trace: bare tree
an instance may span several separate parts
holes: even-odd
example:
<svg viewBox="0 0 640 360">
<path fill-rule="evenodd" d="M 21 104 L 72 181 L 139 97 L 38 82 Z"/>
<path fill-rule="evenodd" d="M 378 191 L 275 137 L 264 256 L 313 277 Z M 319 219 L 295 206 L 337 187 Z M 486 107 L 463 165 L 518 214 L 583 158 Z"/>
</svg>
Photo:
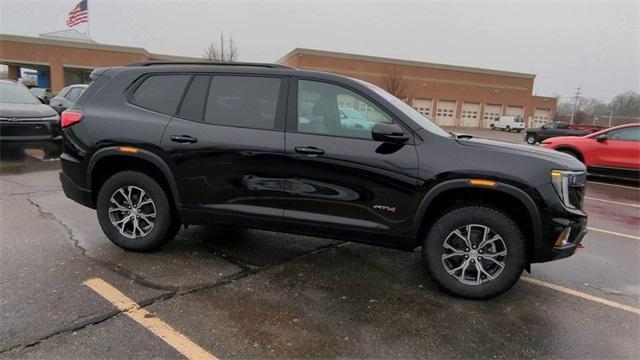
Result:
<svg viewBox="0 0 640 360">
<path fill-rule="evenodd" d="M 403 76 L 399 71 L 397 66 L 396 66 L 384 75 L 384 79 L 383 88 L 393 95 L 400 99 L 407 97 L 406 90 L 406 85 Z"/>
<path fill-rule="evenodd" d="M 640 94 L 633 91 L 627 91 L 623 93 L 618 95 L 612 99 L 609 105 L 610 110 L 613 111 L 613 115 L 624 116 L 640 116 Z"/>
<path fill-rule="evenodd" d="M 221 30 L 219 40 L 210 42 L 209 46 L 205 49 L 204 54 L 204 58 L 208 60 L 230 62 L 237 61 L 239 55 L 237 47 L 236 47 L 232 36 L 229 36 L 228 41 L 229 42 L 225 41 L 225 37 L 223 32 Z"/>
</svg>

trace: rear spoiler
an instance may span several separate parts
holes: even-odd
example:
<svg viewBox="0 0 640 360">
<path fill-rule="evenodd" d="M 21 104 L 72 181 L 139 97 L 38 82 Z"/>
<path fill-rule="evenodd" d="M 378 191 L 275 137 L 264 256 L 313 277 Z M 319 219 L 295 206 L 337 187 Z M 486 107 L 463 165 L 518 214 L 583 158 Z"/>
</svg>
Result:
<svg viewBox="0 0 640 360">
<path fill-rule="evenodd" d="M 92 71 L 90 75 L 90 79 L 93 80 L 94 80 L 99 77 L 104 75 L 105 72 L 111 68 L 104 67 L 106 68 L 97 68 Z"/>
</svg>

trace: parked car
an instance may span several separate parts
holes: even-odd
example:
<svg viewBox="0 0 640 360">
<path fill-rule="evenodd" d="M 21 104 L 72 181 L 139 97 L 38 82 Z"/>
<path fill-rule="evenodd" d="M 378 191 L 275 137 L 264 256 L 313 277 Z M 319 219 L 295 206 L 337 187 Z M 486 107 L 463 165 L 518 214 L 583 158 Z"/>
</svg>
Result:
<svg viewBox="0 0 640 360">
<path fill-rule="evenodd" d="M 58 95 L 52 98 L 49 104 L 60 114 L 61 113 L 72 105 L 88 87 L 88 85 L 82 84 L 77 84 L 75 85 L 71 85 L 64 88 L 60 91 Z"/>
<path fill-rule="evenodd" d="M 339 107 L 341 126 L 351 128 L 371 129 L 375 123 L 367 119 L 357 110 L 353 108 L 349 107 Z"/>
<path fill-rule="evenodd" d="M 581 209 L 586 175 L 584 165 L 569 155 L 528 146 L 450 134 L 389 93 L 366 82 L 331 74 L 266 64 L 164 63 L 153 62 L 95 70 L 91 76 L 94 81 L 73 106 L 62 114 L 64 142 L 60 179 L 66 196 L 97 211 L 98 220 L 107 237 L 119 247 L 134 251 L 156 250 L 175 236 L 181 225 L 219 223 L 350 240 L 408 250 L 421 246 L 428 271 L 439 284 L 453 294 L 471 298 L 487 298 L 509 290 L 531 263 L 555 260 L 573 255 L 586 232 L 586 215 Z M 366 119 L 376 123 L 371 129 L 344 126 L 340 120 L 339 101 L 367 104 Z"/>
<path fill-rule="evenodd" d="M 540 146 L 563 152 L 575 157 L 587 166 L 589 174 L 624 179 L 640 180 L 640 123 L 617 126 L 582 137 L 559 137 L 548 139 L 542 142 Z"/>
<path fill-rule="evenodd" d="M 520 116 L 499 116 L 494 119 L 490 125 L 491 130 L 501 130 L 510 132 L 510 131 L 514 130 L 519 133 L 525 128 L 525 123 L 524 119 Z"/>
<path fill-rule="evenodd" d="M 0 142 L 4 152 L 10 147 L 26 148 L 31 147 L 44 149 L 48 156 L 55 156 L 60 153 L 62 138 L 58 114 L 50 107 L 44 104 L 23 85 L 10 80 L 0 80 Z"/>
<path fill-rule="evenodd" d="M 33 94 L 40 99 L 41 99 L 44 104 L 49 104 L 51 99 L 55 96 L 54 95 L 51 91 L 51 90 L 47 88 L 32 87 L 28 89 L 31 91 L 32 95 Z"/>
<path fill-rule="evenodd" d="M 533 145 L 537 143 L 553 137 L 564 136 L 584 136 L 590 134 L 591 132 L 587 130 L 579 130 L 572 128 L 569 124 L 562 122 L 551 122 L 544 125 L 540 128 L 530 128 L 525 130 L 525 141 L 529 144 Z"/>
</svg>

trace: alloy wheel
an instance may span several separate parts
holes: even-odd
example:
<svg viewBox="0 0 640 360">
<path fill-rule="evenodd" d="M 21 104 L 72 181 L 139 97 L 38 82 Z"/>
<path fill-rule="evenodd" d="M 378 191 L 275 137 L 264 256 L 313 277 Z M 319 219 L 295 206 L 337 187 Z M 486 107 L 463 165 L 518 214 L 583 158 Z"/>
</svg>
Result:
<svg viewBox="0 0 640 360">
<path fill-rule="evenodd" d="M 469 224 L 453 230 L 446 238 L 443 244 L 442 263 L 447 273 L 465 285 L 480 285 L 495 280 L 502 272 L 506 266 L 507 250 L 505 243 L 501 236 L 489 227 L 477 224 Z"/>
<path fill-rule="evenodd" d="M 117 189 L 112 195 L 110 199 L 110 206 L 108 211 L 110 220 L 112 225 L 117 228 L 120 234 L 128 238 L 133 239 L 144 237 L 150 233 L 154 226 L 156 215 L 156 208 L 152 199 L 146 191 L 139 187 L 133 186 L 125 186 Z"/>
</svg>

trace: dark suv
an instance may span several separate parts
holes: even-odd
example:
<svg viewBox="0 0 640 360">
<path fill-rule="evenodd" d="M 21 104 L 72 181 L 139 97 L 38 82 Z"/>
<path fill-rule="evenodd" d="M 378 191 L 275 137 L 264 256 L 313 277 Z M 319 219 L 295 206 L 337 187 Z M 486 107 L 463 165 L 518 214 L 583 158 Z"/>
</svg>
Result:
<svg viewBox="0 0 640 360">
<path fill-rule="evenodd" d="M 182 224 L 227 224 L 343 239 L 410 250 L 420 247 L 429 272 L 442 287 L 459 296 L 484 299 L 508 290 L 530 264 L 572 256 L 586 232 L 586 215 L 581 209 L 586 178 L 584 165 L 571 156 L 553 151 L 447 133 L 400 100 L 367 82 L 331 74 L 298 70 L 278 65 L 244 64 L 150 63 L 94 70 L 91 85 L 71 108 L 62 114 L 63 147 L 61 180 L 66 196 L 96 210 L 99 222 L 106 235 L 118 246 L 137 252 L 156 249 L 174 237 Z M 346 108 L 358 112 L 358 122 L 340 117 Z"/>
</svg>

